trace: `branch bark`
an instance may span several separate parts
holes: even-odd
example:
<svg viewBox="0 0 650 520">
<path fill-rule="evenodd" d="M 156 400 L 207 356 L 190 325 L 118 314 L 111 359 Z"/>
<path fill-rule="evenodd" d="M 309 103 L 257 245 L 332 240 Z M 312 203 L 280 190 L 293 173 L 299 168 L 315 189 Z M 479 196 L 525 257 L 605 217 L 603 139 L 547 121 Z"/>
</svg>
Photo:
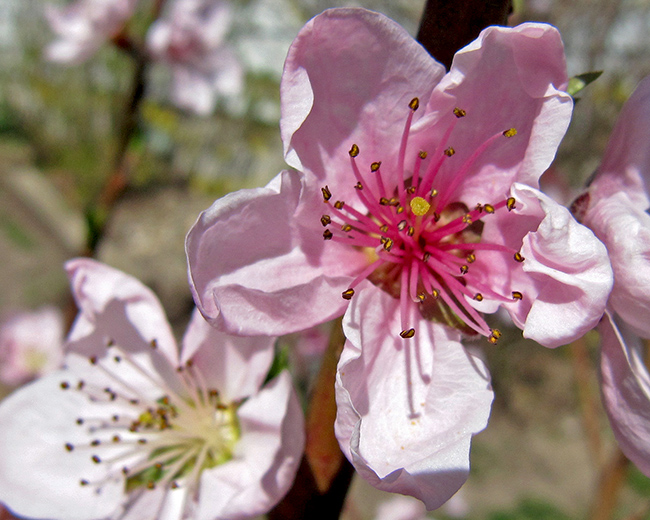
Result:
<svg viewBox="0 0 650 520">
<path fill-rule="evenodd" d="M 418 33 L 417 39 L 437 61 L 445 65 L 449 69 L 456 51 L 460 49 L 475 39 L 484 28 L 490 25 L 506 25 L 508 16 L 512 11 L 512 0 L 427 0 Z"/>
</svg>

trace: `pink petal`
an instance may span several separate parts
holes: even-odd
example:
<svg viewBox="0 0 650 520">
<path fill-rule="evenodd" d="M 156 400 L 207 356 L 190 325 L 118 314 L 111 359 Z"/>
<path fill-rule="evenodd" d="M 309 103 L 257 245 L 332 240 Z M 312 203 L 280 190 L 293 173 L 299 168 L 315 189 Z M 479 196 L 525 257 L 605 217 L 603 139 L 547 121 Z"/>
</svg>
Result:
<svg viewBox="0 0 650 520">
<path fill-rule="evenodd" d="M 453 176 L 466 159 L 488 138 L 511 128 L 517 129 L 517 136 L 496 143 L 485 151 L 470 170 L 467 180 L 460 186 L 460 197 L 469 207 L 501 197 L 515 180 L 537 188 L 539 178 L 553 160 L 558 146 L 569 124 L 573 105 L 571 97 L 563 91 L 568 81 L 563 45 L 558 31 L 550 25 L 526 23 L 513 28 L 489 27 L 473 42 L 456 54 L 450 71 L 441 81 L 430 98 L 427 110 L 440 112 L 438 126 L 448 127 L 455 118 L 452 111 L 454 107 L 462 108 L 467 114 L 457 124 L 449 139 L 456 152 L 452 159 L 443 163 L 442 175 Z M 432 146 L 424 143 L 419 148 L 429 150 Z"/>
<path fill-rule="evenodd" d="M 395 335 L 394 330 L 399 330 L 399 302 L 370 284 L 366 284 L 354 297 L 344 319 L 344 331 L 348 339 L 339 362 L 336 387 L 338 412 L 335 429 L 341 448 L 363 478 L 379 489 L 410 495 L 422 500 L 429 510 L 439 507 L 455 493 L 466 480 L 469 470 L 469 452 L 471 437 L 486 426 L 493 396 L 488 373 L 482 361 L 468 353 L 460 343 L 458 333 L 452 329 L 422 319 L 417 323 L 415 339 L 405 340 Z"/>
<path fill-rule="evenodd" d="M 311 20 L 300 32 L 290 48 L 283 73 L 281 88 L 282 109 L 281 130 L 287 161 L 292 166 L 309 170 L 322 180 L 340 179 L 339 184 L 351 188 L 348 193 L 334 194 L 340 198 L 346 197 L 353 186 L 347 153 L 353 143 L 358 144 L 367 165 L 378 160 L 395 161 L 410 100 L 417 96 L 425 104 L 432 89 L 444 74 L 444 67 L 433 59 L 403 28 L 381 14 L 357 8 L 328 10 Z"/>
<path fill-rule="evenodd" d="M 299 402 L 292 387 L 290 376 L 287 372 L 283 372 L 259 393 L 245 402 L 238 411 L 242 434 L 232 460 L 203 472 L 201 478 L 200 501 L 197 520 L 212 520 L 216 518 L 245 519 L 268 512 L 286 493 L 292 485 L 304 448 L 304 419 Z"/>
<path fill-rule="evenodd" d="M 650 76 L 641 81 L 634 92 L 623 107 L 611 136 L 601 165 L 598 170 L 598 174 L 590 189 L 590 193 L 593 198 L 599 199 L 621 190 L 625 191 L 635 206 L 642 210 L 647 209 L 650 205 L 647 193 L 650 188 L 650 151 L 647 138 L 650 133 Z"/>
<path fill-rule="evenodd" d="M 261 387 L 267 375 L 273 360 L 275 338 L 263 336 L 251 337 L 239 337 L 227 335 L 210 326 L 199 312 L 195 311 L 184 337 L 181 358 L 182 365 L 192 358 L 193 365 L 199 368 L 208 387 L 218 389 L 222 402 L 234 402 L 255 394 Z"/>
<path fill-rule="evenodd" d="M 202 213 L 188 235 L 186 241 L 191 287 L 196 302 L 203 315 L 214 325 L 233 334 L 262 335 L 279 335 L 305 329 L 341 314 L 347 303 L 341 296 L 350 280 L 350 274 L 368 262 L 363 254 L 345 246 L 328 248 L 327 255 L 323 253 L 322 228 L 316 208 L 323 208 L 322 197 L 315 190 L 307 191 L 301 174 L 285 171 L 272 180 L 266 187 L 235 192 L 216 201 L 212 207 Z M 303 212 L 312 212 L 309 218 L 301 218 Z"/>
<path fill-rule="evenodd" d="M 600 325 L 601 341 L 601 387 L 603 402 L 616 438 L 622 451 L 646 476 L 650 476 L 650 376 L 644 364 L 644 346 L 640 339 L 622 324 L 618 327 L 611 315 L 607 313 Z"/>
<path fill-rule="evenodd" d="M 84 444 L 90 441 L 87 432 L 75 423 L 75 417 L 86 414 L 97 413 L 97 409 L 92 410 L 87 397 L 78 392 L 63 391 L 60 386 L 61 381 L 71 377 L 69 371 L 57 371 L 21 388 L 0 403 L 0 500 L 18 515 L 37 518 L 55 518 L 63 520 L 87 520 L 108 518 L 118 510 L 123 498 L 123 479 L 107 481 L 99 495 L 92 486 L 80 486 L 80 478 L 100 481 L 106 474 L 106 465 L 94 464 L 90 461 L 91 452 L 78 448 L 69 453 L 64 447 L 65 443 Z M 112 413 L 103 407 L 104 414 Z"/>
<path fill-rule="evenodd" d="M 569 343 L 583 335 L 597 324 L 604 311 L 613 283 L 612 272 L 606 249 L 588 228 L 576 222 L 568 210 L 537 190 L 516 183 L 511 191 L 517 202 L 517 214 L 523 216 L 538 216 L 542 218 L 537 229 L 528 233 L 524 238 L 521 253 L 525 259 L 522 266 L 527 278 L 522 278 L 520 291 L 524 294 L 524 300 L 505 305 L 517 325 L 523 328 L 524 336 L 533 339 L 546 347 L 555 347 Z"/>
<path fill-rule="evenodd" d="M 149 351 L 154 340 L 158 351 L 166 356 L 172 366 L 178 366 L 178 353 L 175 340 L 161 304 L 153 292 L 136 279 L 118 270 L 91 259 L 79 258 L 65 263 L 76 303 L 80 310 L 69 336 L 70 348 L 89 357 L 103 355 L 107 342 L 112 340 L 121 347 L 131 351 Z"/>
<path fill-rule="evenodd" d="M 650 216 L 633 203 L 626 190 L 601 198 L 595 205 L 590 207 L 584 218 L 584 223 L 589 226 L 607 247 L 614 274 L 614 286 L 610 298 L 609 306 L 633 329 L 643 337 L 650 337 L 650 324 L 648 320 L 650 313 Z"/>
</svg>

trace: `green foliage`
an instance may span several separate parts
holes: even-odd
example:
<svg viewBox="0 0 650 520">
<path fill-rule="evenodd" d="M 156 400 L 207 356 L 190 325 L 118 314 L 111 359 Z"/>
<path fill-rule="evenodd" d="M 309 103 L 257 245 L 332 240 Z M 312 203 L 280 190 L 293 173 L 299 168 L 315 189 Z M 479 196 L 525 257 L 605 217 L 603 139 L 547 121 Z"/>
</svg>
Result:
<svg viewBox="0 0 650 520">
<path fill-rule="evenodd" d="M 593 82 L 597 79 L 602 75 L 603 71 L 593 71 L 577 75 L 571 78 L 570 79 L 568 84 L 567 91 L 571 96 L 575 98 L 577 94 L 581 92 L 586 86 Z"/>
<path fill-rule="evenodd" d="M 571 520 L 571 517 L 564 513 L 555 506 L 539 499 L 528 498 L 521 501 L 517 508 L 511 511 L 501 511 L 492 513 L 488 516 L 488 520 Z"/>
</svg>

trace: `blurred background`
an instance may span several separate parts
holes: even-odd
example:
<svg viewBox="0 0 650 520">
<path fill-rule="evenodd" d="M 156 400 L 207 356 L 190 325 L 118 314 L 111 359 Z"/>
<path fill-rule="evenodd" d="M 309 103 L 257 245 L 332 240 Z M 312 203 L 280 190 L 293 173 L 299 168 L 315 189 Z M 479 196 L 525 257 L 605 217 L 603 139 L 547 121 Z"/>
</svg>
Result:
<svg viewBox="0 0 650 520">
<path fill-rule="evenodd" d="M 173 324 L 182 331 L 193 305 L 187 284 L 183 237 L 197 217 L 216 198 L 232 190 L 263 185 L 284 167 L 279 130 L 279 84 L 284 58 L 290 42 L 306 21 L 328 7 L 357 5 L 385 13 L 416 35 L 424 1 L 382 0 L 355 2 L 312 0 L 233 0 L 233 23 L 227 38 L 245 70 L 244 90 L 219 100 L 212 116 L 199 116 L 180 110 L 169 101 L 170 69 L 154 63 L 146 73 L 146 91 L 136 130 L 123 157 L 129 171 L 129 185 L 110 208 L 96 243 L 95 257 L 140 279 L 158 294 Z M 106 45 L 82 65 L 65 66 L 43 60 L 43 48 L 55 38 L 44 19 L 44 0 L 0 0 L 0 320 L 48 304 L 65 310 L 70 296 L 62 264 L 87 249 L 89 225 L 98 218 L 93 209 L 114 171 L 119 132 L 135 64 L 114 46 Z M 587 336 L 582 344 L 551 351 L 522 340 L 518 331 L 506 331 L 498 346 L 486 350 L 496 394 L 490 425 L 473 441 L 471 477 L 456 501 L 429 517 L 505 520 L 598 518 L 611 480 L 615 512 L 601 518 L 650 519 L 650 480 L 619 459 L 599 400 L 596 370 L 598 336 Z M 621 106 L 640 79 L 650 73 L 650 2 L 643 0 L 516 0 L 510 25 L 526 21 L 546 21 L 558 27 L 565 41 L 570 76 L 600 69 L 604 74 L 580 94 L 573 121 L 552 168 L 543 176 L 544 187 L 561 202 L 570 203 L 599 162 L 610 131 Z M 349 520 L 374 518 L 384 495 L 356 481 L 344 513 Z M 0 386 L 0 396 L 11 390 L 11 384 Z M 139 5 L 146 12 L 148 0 Z"/>
</svg>

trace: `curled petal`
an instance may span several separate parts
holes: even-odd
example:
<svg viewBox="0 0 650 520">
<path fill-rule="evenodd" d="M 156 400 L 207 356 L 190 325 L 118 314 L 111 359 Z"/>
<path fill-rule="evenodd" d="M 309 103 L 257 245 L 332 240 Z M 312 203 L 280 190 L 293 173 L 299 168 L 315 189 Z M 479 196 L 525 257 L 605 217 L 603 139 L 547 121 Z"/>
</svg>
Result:
<svg viewBox="0 0 650 520">
<path fill-rule="evenodd" d="M 353 300 L 344 318 L 344 328 L 347 340 L 339 363 L 336 385 L 337 407 L 336 434 L 342 449 L 361 475 L 378 489 L 410 495 L 422 500 L 428 509 L 435 509 L 449 499 L 466 480 L 469 470 L 469 452 L 471 437 L 486 426 L 493 396 L 487 371 L 483 363 L 465 350 L 460 342 L 458 333 L 449 328 L 421 319 L 417 324 L 415 337 L 405 340 L 394 333 L 399 321 L 398 301 L 367 283 Z"/>
<path fill-rule="evenodd" d="M 515 183 L 511 193 L 523 208 L 517 212 L 521 216 L 541 216 L 539 226 L 524 237 L 521 253 L 524 259 L 523 270 L 527 279 L 522 280 L 525 299 L 506 306 L 517 325 L 523 328 L 524 336 L 533 339 L 546 347 L 555 347 L 566 344 L 583 335 L 597 324 L 604 311 L 613 283 L 613 276 L 606 249 L 589 229 L 575 221 L 568 210 L 537 190 Z"/>
<path fill-rule="evenodd" d="M 614 320 L 607 312 L 599 328 L 601 335 L 601 389 L 604 405 L 616 438 L 622 451 L 646 476 L 650 476 L 650 376 L 644 364 L 644 345 L 637 336 L 618 320 Z"/>
<path fill-rule="evenodd" d="M 301 173 L 284 171 L 263 188 L 244 190 L 224 196 L 201 214 L 186 239 L 191 288 L 196 302 L 203 315 L 214 325 L 233 334 L 250 335 L 279 335 L 297 331 L 329 320 L 342 313 L 346 303 L 341 297 L 341 292 L 346 289 L 354 269 L 366 262 L 365 256 L 349 247 L 335 247 L 323 253 L 322 227 L 318 230 L 320 213 L 314 214 L 314 208 L 323 208 L 322 198 L 316 189 L 307 192 Z M 310 212 L 304 218 L 300 212 Z"/>
<path fill-rule="evenodd" d="M 614 273 L 614 287 L 611 294 L 609 305 L 615 313 L 642 337 L 650 338 L 650 324 L 648 320 L 650 313 L 650 216 L 633 203 L 626 192 L 618 192 L 600 200 L 588 210 L 584 218 L 584 223 L 590 227 L 607 248 Z"/>
</svg>

